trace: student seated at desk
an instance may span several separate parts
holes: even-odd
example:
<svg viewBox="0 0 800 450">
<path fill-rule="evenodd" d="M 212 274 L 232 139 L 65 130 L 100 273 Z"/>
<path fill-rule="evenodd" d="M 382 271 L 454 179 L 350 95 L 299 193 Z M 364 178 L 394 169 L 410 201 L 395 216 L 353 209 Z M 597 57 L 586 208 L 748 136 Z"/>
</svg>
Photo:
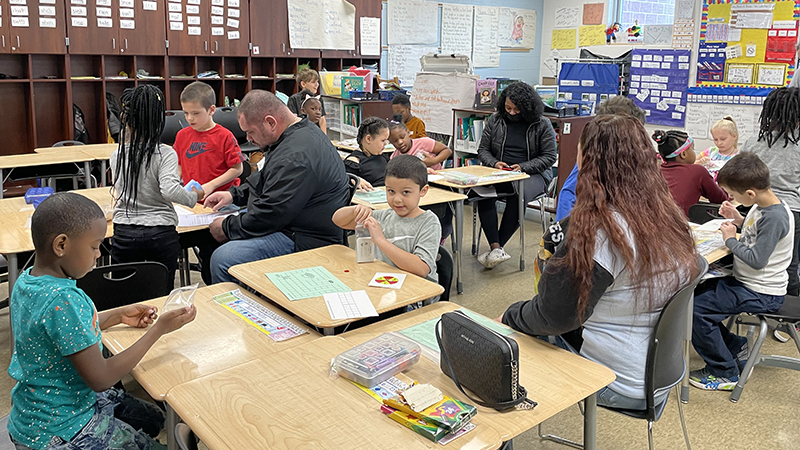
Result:
<svg viewBox="0 0 800 450">
<path fill-rule="evenodd" d="M 321 97 L 318 95 L 313 97 L 311 94 L 307 94 L 301 105 L 300 109 L 300 113 L 308 117 L 309 121 L 319 126 L 323 117 Z"/>
<path fill-rule="evenodd" d="M 357 224 L 363 224 L 368 230 L 375 246 L 377 259 L 431 281 L 437 282 L 436 262 L 441 234 L 439 220 L 433 212 L 422 210 L 419 206 L 420 198 L 425 196 L 428 190 L 426 166 L 417 158 L 406 154 L 393 159 L 387 164 L 385 177 L 387 201 L 391 209 L 374 211 L 365 205 L 346 206 L 336 211 L 332 219 L 338 227 L 353 230 Z"/>
<path fill-rule="evenodd" d="M 547 336 L 551 342 L 607 367 L 615 372 L 617 380 L 598 392 L 598 404 L 621 408 L 642 410 L 646 408 L 645 391 L 645 366 L 649 341 L 659 314 L 666 302 L 698 273 L 694 240 L 684 215 L 673 201 L 661 174 L 646 131 L 640 122 L 630 116 L 602 115 L 587 124 L 581 136 L 577 162 L 579 166 L 578 193 L 564 244 L 559 246 L 544 269 L 537 294 L 532 300 L 513 303 L 499 319 L 514 329 L 530 335 Z M 666 400 L 668 392 L 656 396 L 657 405 Z"/>
<path fill-rule="evenodd" d="M 744 143 L 741 151 L 755 153 L 766 165 L 770 172 L 770 185 L 776 196 L 791 209 L 795 224 L 800 223 L 800 154 L 800 90 L 796 87 L 774 89 L 769 94 L 763 104 L 759 132 L 755 133 Z M 798 266 L 800 266 L 800 228 L 795 226 L 792 261 L 788 269 L 788 280 L 787 295 L 800 296 L 800 279 L 798 275 Z M 800 76 L 795 76 L 791 81 L 800 80 Z"/>
<path fill-rule="evenodd" d="M 794 218 L 787 204 L 781 201 L 770 188 L 770 170 L 754 153 L 740 153 L 725 164 L 716 179 L 737 202 L 747 207 L 753 206 L 745 218 L 728 202 L 721 204 L 720 215 L 734 222 L 724 222 L 720 228 L 724 242 L 734 255 L 733 276 L 718 279 L 695 297 L 691 344 L 707 364 L 704 368 L 690 372 L 690 384 L 705 390 L 733 390 L 739 379 L 740 372 L 749 356 L 747 338 L 730 332 L 723 322 L 729 317 L 744 313 L 767 313 L 777 311 L 783 305 L 788 283 L 787 269 L 793 257 Z M 741 227 L 741 237 L 736 239 L 736 226 Z"/>
<path fill-rule="evenodd" d="M 701 196 L 706 198 L 713 203 L 721 203 L 729 199 L 728 195 L 715 183 L 713 178 L 705 168 L 695 164 L 694 140 L 684 132 L 675 130 L 666 131 L 656 130 L 651 137 L 658 145 L 658 150 L 664 162 L 661 166 L 661 171 L 667 182 L 674 201 L 681 207 L 687 216 L 689 208 L 698 202 Z"/>
<path fill-rule="evenodd" d="M 411 113 L 411 105 L 409 97 L 404 94 L 397 94 L 392 100 L 392 107 L 393 115 L 400 114 L 403 122 L 406 126 L 409 132 L 409 136 L 414 139 L 425 137 L 427 136 L 425 123 L 420 119 Z"/>
<path fill-rule="evenodd" d="M 452 151 L 447 146 L 428 137 L 424 137 L 412 139 L 409 131 L 403 121 L 400 114 L 394 116 L 392 121 L 389 124 L 390 135 L 389 140 L 396 149 L 391 156 L 391 159 L 403 154 L 407 154 L 419 158 L 429 168 L 436 170 L 442 170 L 442 163 L 452 155 Z"/>
<path fill-rule="evenodd" d="M 359 149 L 352 152 L 344 161 L 346 171 L 360 177 L 362 181 L 358 189 L 371 190 L 377 186 L 383 186 L 387 162 L 383 154 L 384 149 L 389 136 L 389 124 L 384 120 L 377 117 L 370 117 L 362 121 L 358 130 L 357 139 Z"/>
<path fill-rule="evenodd" d="M 167 449 L 154 439 L 164 427 L 164 413 L 157 406 L 135 398 L 112 386 L 133 369 L 152 345 L 163 335 L 178 329 L 196 317 L 196 307 L 173 310 L 163 314 L 135 344 L 112 358 L 105 358 L 102 353 L 101 330 L 119 324 L 146 329 L 156 319 L 157 307 L 138 304 L 97 312 L 91 299 L 77 286 L 75 281 L 91 271 L 100 255 L 99 248 L 105 238 L 107 223 L 102 209 L 90 199 L 74 193 L 58 193 L 44 200 L 36 209 L 31 219 L 31 233 L 36 255 L 34 266 L 21 274 L 13 289 L 11 307 L 15 347 L 8 373 L 16 382 L 11 392 L 12 404 L 7 426 L 8 431 L 18 450 L 129 449 L 148 450 Z"/>
<path fill-rule="evenodd" d="M 717 121 L 712 127 L 710 131 L 715 145 L 708 148 L 702 152 L 698 156 L 695 163 L 704 166 L 715 179 L 718 172 L 722 166 L 739 152 L 738 145 L 738 137 L 739 137 L 737 125 L 732 117 L 727 116 L 722 119 Z"/>
<path fill-rule="evenodd" d="M 165 117 L 164 95 L 157 87 L 150 85 L 141 85 L 132 89 L 126 89 L 121 98 L 123 107 L 122 118 L 121 144 L 112 154 L 110 160 L 114 182 L 115 202 L 113 217 L 114 231 L 111 254 L 112 264 L 146 261 L 158 261 L 168 268 L 167 288 L 170 292 L 174 285 L 174 277 L 181 248 L 177 231 L 178 217 L 174 209 L 173 202 L 192 207 L 205 196 L 203 190 L 194 188 L 188 193 L 181 184 L 178 173 L 178 156 L 173 149 L 160 143 Z"/>
</svg>

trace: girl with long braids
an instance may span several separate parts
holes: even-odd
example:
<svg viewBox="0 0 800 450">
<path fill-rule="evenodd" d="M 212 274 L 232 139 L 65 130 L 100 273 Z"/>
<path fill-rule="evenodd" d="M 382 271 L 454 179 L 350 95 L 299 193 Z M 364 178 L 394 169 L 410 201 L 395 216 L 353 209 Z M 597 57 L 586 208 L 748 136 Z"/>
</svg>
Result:
<svg viewBox="0 0 800 450">
<path fill-rule="evenodd" d="M 646 408 L 644 374 L 649 341 L 661 309 L 670 298 L 698 274 L 698 259 L 688 222 L 680 209 L 673 201 L 644 127 L 637 119 L 627 116 L 599 116 L 585 127 L 580 139 L 577 161 L 579 168 L 575 206 L 570 215 L 565 241 L 559 246 L 545 267 L 539 286 L 539 294 L 531 300 L 512 304 L 501 318 L 502 322 L 523 333 L 550 337 L 551 342 L 610 368 L 616 373 L 616 380 L 598 392 L 598 404 L 621 408 L 642 410 Z M 656 396 L 656 405 L 666 400 L 668 392 Z M 564 338 L 567 333 L 574 339 Z"/>
<path fill-rule="evenodd" d="M 755 153 L 766 165 L 769 170 L 771 187 L 775 194 L 792 212 L 795 224 L 800 224 L 800 165 L 800 88 L 790 87 L 776 89 L 768 95 L 764 103 L 760 117 L 760 128 L 757 136 L 753 135 L 743 145 L 741 151 Z M 795 226 L 794 249 L 791 264 L 787 270 L 789 278 L 787 290 L 787 295 L 800 296 L 800 277 L 798 277 L 798 268 L 800 261 L 798 246 L 800 242 L 800 226 Z"/>
<path fill-rule="evenodd" d="M 159 142 L 164 127 L 165 113 L 164 95 L 157 87 L 150 85 L 141 85 L 132 89 L 126 89 L 121 98 L 122 107 L 120 144 L 110 157 L 116 201 L 113 214 L 114 234 L 112 241 L 112 264 L 155 260 L 168 267 L 167 292 L 172 290 L 177 263 L 181 248 L 177 231 L 178 218 L 172 203 L 176 202 L 191 208 L 205 195 L 201 190 L 194 188 L 189 192 L 182 187 L 178 173 L 178 156 L 172 148 Z"/>
</svg>

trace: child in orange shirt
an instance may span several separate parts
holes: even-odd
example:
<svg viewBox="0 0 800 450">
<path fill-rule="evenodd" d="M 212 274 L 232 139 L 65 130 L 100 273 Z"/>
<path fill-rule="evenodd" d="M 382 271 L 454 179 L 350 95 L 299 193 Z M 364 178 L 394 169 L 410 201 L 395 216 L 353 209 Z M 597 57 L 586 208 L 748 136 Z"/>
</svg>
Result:
<svg viewBox="0 0 800 450">
<path fill-rule="evenodd" d="M 409 132 L 409 136 L 413 139 L 427 136 L 424 122 L 411 114 L 411 104 L 408 96 L 403 94 L 397 94 L 392 100 L 392 110 L 394 115 L 400 114 L 402 116 L 402 120 Z"/>
</svg>

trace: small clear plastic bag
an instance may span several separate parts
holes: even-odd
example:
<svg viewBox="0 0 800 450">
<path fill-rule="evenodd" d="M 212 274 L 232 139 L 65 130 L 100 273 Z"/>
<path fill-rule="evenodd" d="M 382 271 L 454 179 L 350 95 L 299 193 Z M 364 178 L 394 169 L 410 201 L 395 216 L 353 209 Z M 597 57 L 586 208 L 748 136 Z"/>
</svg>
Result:
<svg viewBox="0 0 800 450">
<path fill-rule="evenodd" d="M 172 291 L 171 292 L 164 305 L 161 312 L 165 313 L 172 310 L 188 307 L 193 304 L 193 298 L 198 287 L 199 283 L 191 285 L 177 288 Z"/>
</svg>

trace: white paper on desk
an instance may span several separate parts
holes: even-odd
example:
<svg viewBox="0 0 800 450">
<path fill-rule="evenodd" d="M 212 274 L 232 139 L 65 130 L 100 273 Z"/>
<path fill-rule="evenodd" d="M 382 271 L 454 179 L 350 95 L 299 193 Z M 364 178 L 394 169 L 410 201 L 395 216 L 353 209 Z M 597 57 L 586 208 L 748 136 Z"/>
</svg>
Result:
<svg viewBox="0 0 800 450">
<path fill-rule="evenodd" d="M 444 176 L 440 175 L 432 174 L 428 174 L 428 181 L 429 183 L 433 182 L 438 181 L 444 178 Z"/>
<path fill-rule="evenodd" d="M 323 296 L 332 319 L 335 320 L 379 316 L 368 296 L 364 290 L 359 291 L 355 291 L 339 293 L 325 294 Z"/>
<path fill-rule="evenodd" d="M 719 230 L 722 223 L 732 221 L 728 219 L 714 219 L 696 228 L 695 227 L 695 231 L 715 232 Z"/>
<path fill-rule="evenodd" d="M 195 214 L 179 215 L 179 222 L 178 227 L 206 226 L 213 222 L 216 219 L 222 217 L 226 217 L 230 215 L 238 215 L 238 211 L 234 212 L 223 212 L 199 214 Z"/>
</svg>

